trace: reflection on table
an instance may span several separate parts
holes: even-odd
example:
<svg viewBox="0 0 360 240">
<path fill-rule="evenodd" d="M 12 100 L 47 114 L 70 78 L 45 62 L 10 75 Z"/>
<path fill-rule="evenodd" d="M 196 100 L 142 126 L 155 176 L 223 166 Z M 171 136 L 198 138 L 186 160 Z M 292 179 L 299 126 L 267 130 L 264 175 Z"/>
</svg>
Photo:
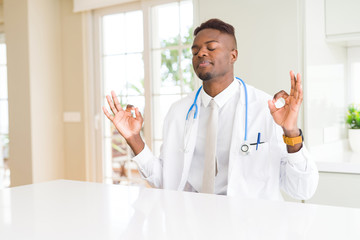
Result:
<svg viewBox="0 0 360 240">
<path fill-rule="evenodd" d="M 115 185 L 58 180 L 51 182 L 6 189 L 0 191 L 0 239 L 157 239 L 306 239 L 360 239 L 360 209 L 356 209 L 283 202 L 245 199 L 213 195 Z"/>
</svg>

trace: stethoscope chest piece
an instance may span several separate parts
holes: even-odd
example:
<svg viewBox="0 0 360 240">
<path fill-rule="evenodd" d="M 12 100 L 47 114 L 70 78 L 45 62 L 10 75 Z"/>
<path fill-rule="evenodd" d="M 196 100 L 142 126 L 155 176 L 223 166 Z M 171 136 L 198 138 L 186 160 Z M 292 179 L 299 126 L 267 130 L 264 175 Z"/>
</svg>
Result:
<svg viewBox="0 0 360 240">
<path fill-rule="evenodd" d="M 242 154 L 244 155 L 248 155 L 250 152 L 250 145 L 246 143 L 243 143 L 240 148 Z"/>
</svg>

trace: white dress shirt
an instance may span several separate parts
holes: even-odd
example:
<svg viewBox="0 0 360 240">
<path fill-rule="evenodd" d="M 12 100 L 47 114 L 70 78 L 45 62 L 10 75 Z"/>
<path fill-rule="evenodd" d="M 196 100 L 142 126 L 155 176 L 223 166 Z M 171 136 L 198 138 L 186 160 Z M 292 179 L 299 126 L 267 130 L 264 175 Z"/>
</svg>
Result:
<svg viewBox="0 0 360 240">
<path fill-rule="evenodd" d="M 213 98 L 219 109 L 219 116 L 216 153 L 217 159 L 217 174 L 215 178 L 215 194 L 227 195 L 228 175 L 229 155 L 235 112 L 240 95 L 240 85 L 238 81 L 234 80 L 229 86 Z M 195 149 L 191 165 L 188 179 L 188 183 L 185 190 L 199 192 L 202 186 L 204 163 L 204 158 L 206 149 L 205 142 L 207 129 L 206 128 L 210 112 L 210 107 L 208 107 L 212 97 L 207 94 L 202 88 L 200 95 L 201 102 L 200 109 L 201 113 L 199 116 L 199 125 Z"/>
</svg>

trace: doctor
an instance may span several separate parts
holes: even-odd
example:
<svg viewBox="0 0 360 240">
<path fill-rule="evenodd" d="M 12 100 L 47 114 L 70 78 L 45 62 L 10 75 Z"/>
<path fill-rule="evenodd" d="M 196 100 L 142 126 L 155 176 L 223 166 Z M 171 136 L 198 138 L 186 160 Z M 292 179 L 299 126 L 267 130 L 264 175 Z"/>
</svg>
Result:
<svg viewBox="0 0 360 240">
<path fill-rule="evenodd" d="M 209 19 L 193 31 L 195 37 L 192 48 L 194 70 L 203 83 L 200 89 L 172 105 L 165 119 L 163 129 L 163 143 L 159 158 L 153 155 L 140 136 L 143 119 L 138 109 L 130 105 L 123 110 L 114 92 L 106 98 L 113 114 L 112 116 L 103 106 L 104 112 L 127 142 L 135 154 L 133 160 L 137 162 L 142 176 L 153 186 L 159 188 L 228 195 L 237 195 L 248 198 L 282 200 L 280 189 L 296 199 L 309 199 L 315 192 L 318 182 L 318 172 L 315 164 L 308 153 L 304 144 L 301 130 L 297 126 L 298 115 L 303 97 L 300 74 L 295 75 L 290 71 L 291 87 L 290 94 L 280 91 L 272 97 L 234 77 L 234 65 L 238 55 L 234 30 L 232 26 L 218 19 Z M 285 105 L 279 108 L 275 104 L 279 98 L 285 99 Z M 133 118 L 131 111 L 136 111 Z"/>
</svg>

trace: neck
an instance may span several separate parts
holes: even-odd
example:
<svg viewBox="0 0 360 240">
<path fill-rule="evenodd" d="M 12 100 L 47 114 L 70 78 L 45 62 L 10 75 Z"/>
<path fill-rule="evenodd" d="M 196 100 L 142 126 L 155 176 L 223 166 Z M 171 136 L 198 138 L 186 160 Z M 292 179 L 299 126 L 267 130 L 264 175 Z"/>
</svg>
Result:
<svg viewBox="0 0 360 240">
<path fill-rule="evenodd" d="M 234 74 L 232 73 L 227 75 L 215 78 L 205 81 L 203 81 L 203 88 L 204 90 L 209 96 L 214 97 L 224 90 L 225 89 L 233 82 L 234 78 Z"/>
</svg>

